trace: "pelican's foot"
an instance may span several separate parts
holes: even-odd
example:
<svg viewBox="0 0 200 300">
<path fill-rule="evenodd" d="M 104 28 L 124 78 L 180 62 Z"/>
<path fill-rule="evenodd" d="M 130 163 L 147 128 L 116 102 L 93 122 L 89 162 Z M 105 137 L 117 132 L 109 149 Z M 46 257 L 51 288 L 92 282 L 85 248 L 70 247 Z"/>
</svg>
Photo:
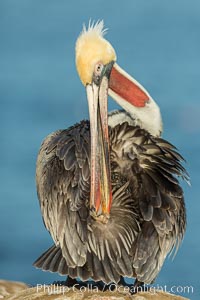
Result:
<svg viewBox="0 0 200 300">
<path fill-rule="evenodd" d="M 131 294 L 135 294 L 139 292 L 146 292 L 150 289 L 149 288 L 146 284 L 145 286 L 145 283 L 140 281 L 137 279 L 135 279 L 135 281 L 133 285 Z"/>
<path fill-rule="evenodd" d="M 97 286 L 97 287 L 99 291 L 104 291 L 102 292 L 109 291 L 114 291 L 116 288 L 116 284 L 110 283 L 111 284 L 106 284 L 102 281 L 99 281 L 94 284 Z"/>
<path fill-rule="evenodd" d="M 77 280 L 72 278 L 71 278 L 69 275 L 65 281 L 55 281 L 54 280 L 53 285 L 63 286 L 72 287 L 76 284 L 77 284 Z"/>
<path fill-rule="evenodd" d="M 148 286 L 145 285 L 144 282 L 142 282 L 137 279 L 136 278 L 134 284 L 130 284 L 126 283 L 125 279 L 121 276 L 120 281 L 118 283 L 119 286 L 123 286 L 124 288 L 124 293 L 128 289 L 130 294 L 135 294 L 139 292 L 145 292 L 149 290 Z M 122 290 L 121 288 L 120 290 Z"/>
</svg>

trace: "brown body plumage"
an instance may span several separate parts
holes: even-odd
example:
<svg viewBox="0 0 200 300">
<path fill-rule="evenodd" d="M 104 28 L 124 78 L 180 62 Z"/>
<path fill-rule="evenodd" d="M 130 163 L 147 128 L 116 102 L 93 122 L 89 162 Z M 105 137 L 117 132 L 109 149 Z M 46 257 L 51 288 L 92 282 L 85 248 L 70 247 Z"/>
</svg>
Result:
<svg viewBox="0 0 200 300">
<path fill-rule="evenodd" d="M 37 162 L 37 171 L 36 175 L 38 196 L 45 225 L 52 237 L 55 244 L 34 263 L 36 267 L 55 272 L 68 275 L 73 278 L 80 277 L 83 281 L 91 278 L 96 281 L 101 280 L 107 283 L 120 281 L 120 276 L 135 277 L 140 281 L 147 283 L 153 282 L 160 270 L 167 255 L 174 247 L 178 247 L 186 229 L 186 218 L 183 194 L 178 182 L 177 176 L 188 178 L 180 162 L 182 158 L 173 145 L 158 137 L 154 137 L 143 129 L 128 122 L 123 122 L 123 117 L 119 124 L 109 128 L 112 195 L 112 205 L 109 218 L 107 223 L 99 222 L 91 217 L 89 204 L 90 194 L 90 126 L 88 121 L 83 121 L 68 129 L 57 131 L 46 138 L 41 147 Z M 125 114 L 118 111 L 119 116 Z"/>
</svg>

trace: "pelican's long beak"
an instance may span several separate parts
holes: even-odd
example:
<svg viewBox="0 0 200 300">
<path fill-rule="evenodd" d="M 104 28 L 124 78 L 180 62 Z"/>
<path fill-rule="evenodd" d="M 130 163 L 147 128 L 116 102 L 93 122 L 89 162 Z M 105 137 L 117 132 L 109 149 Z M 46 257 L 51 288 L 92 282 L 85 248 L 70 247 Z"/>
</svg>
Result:
<svg viewBox="0 0 200 300">
<path fill-rule="evenodd" d="M 99 78 L 98 82 L 94 80 L 92 84 L 88 84 L 86 87 L 89 108 L 90 122 L 91 144 L 91 177 L 90 200 L 90 207 L 96 217 L 104 215 L 108 217 L 110 212 L 112 199 L 111 186 L 110 169 L 109 146 L 108 123 L 108 115 L 107 108 L 108 94 L 109 80 L 110 74 L 113 64 L 113 62 L 106 65 L 103 70 L 101 78 Z"/>
</svg>

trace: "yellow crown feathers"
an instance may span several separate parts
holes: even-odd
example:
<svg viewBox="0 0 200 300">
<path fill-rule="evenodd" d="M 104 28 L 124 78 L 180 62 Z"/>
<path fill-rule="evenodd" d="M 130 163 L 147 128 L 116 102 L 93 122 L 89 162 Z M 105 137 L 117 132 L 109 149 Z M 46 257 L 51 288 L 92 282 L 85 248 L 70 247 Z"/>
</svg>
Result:
<svg viewBox="0 0 200 300">
<path fill-rule="evenodd" d="M 116 55 L 115 51 L 110 43 L 103 37 L 107 30 L 104 26 L 103 20 L 96 23 L 92 22 L 94 23 L 89 22 L 88 30 L 84 25 L 81 33 L 77 40 L 76 45 L 76 64 L 77 70 L 81 80 L 84 85 L 92 83 L 92 77 L 96 63 L 100 62 L 104 64 L 104 65 L 112 61 L 116 61 Z"/>
</svg>

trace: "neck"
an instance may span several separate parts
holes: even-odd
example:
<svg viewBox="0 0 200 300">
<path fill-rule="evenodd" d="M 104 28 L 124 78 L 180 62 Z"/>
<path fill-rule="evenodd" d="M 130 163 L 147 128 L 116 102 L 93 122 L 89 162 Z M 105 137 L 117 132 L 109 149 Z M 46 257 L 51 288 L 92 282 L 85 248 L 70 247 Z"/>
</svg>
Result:
<svg viewBox="0 0 200 300">
<path fill-rule="evenodd" d="M 148 103 L 146 103 L 145 107 L 136 107 L 132 105 L 128 102 L 123 99 L 116 94 L 110 89 L 109 90 L 109 94 L 135 121 L 135 125 L 137 125 L 149 132 L 152 135 L 158 137 L 161 135 L 162 131 L 162 120 L 159 107 L 158 106 L 153 99 L 152 99 L 149 94 L 149 99 Z"/>
<path fill-rule="evenodd" d="M 160 136 L 162 132 L 162 120 L 159 107 L 151 97 L 145 88 L 137 81 L 115 63 L 113 67 L 115 72 L 111 74 L 110 86 L 109 91 L 109 95 L 128 113 L 135 122 L 135 124 L 148 131 L 151 135 L 156 136 Z"/>
</svg>

